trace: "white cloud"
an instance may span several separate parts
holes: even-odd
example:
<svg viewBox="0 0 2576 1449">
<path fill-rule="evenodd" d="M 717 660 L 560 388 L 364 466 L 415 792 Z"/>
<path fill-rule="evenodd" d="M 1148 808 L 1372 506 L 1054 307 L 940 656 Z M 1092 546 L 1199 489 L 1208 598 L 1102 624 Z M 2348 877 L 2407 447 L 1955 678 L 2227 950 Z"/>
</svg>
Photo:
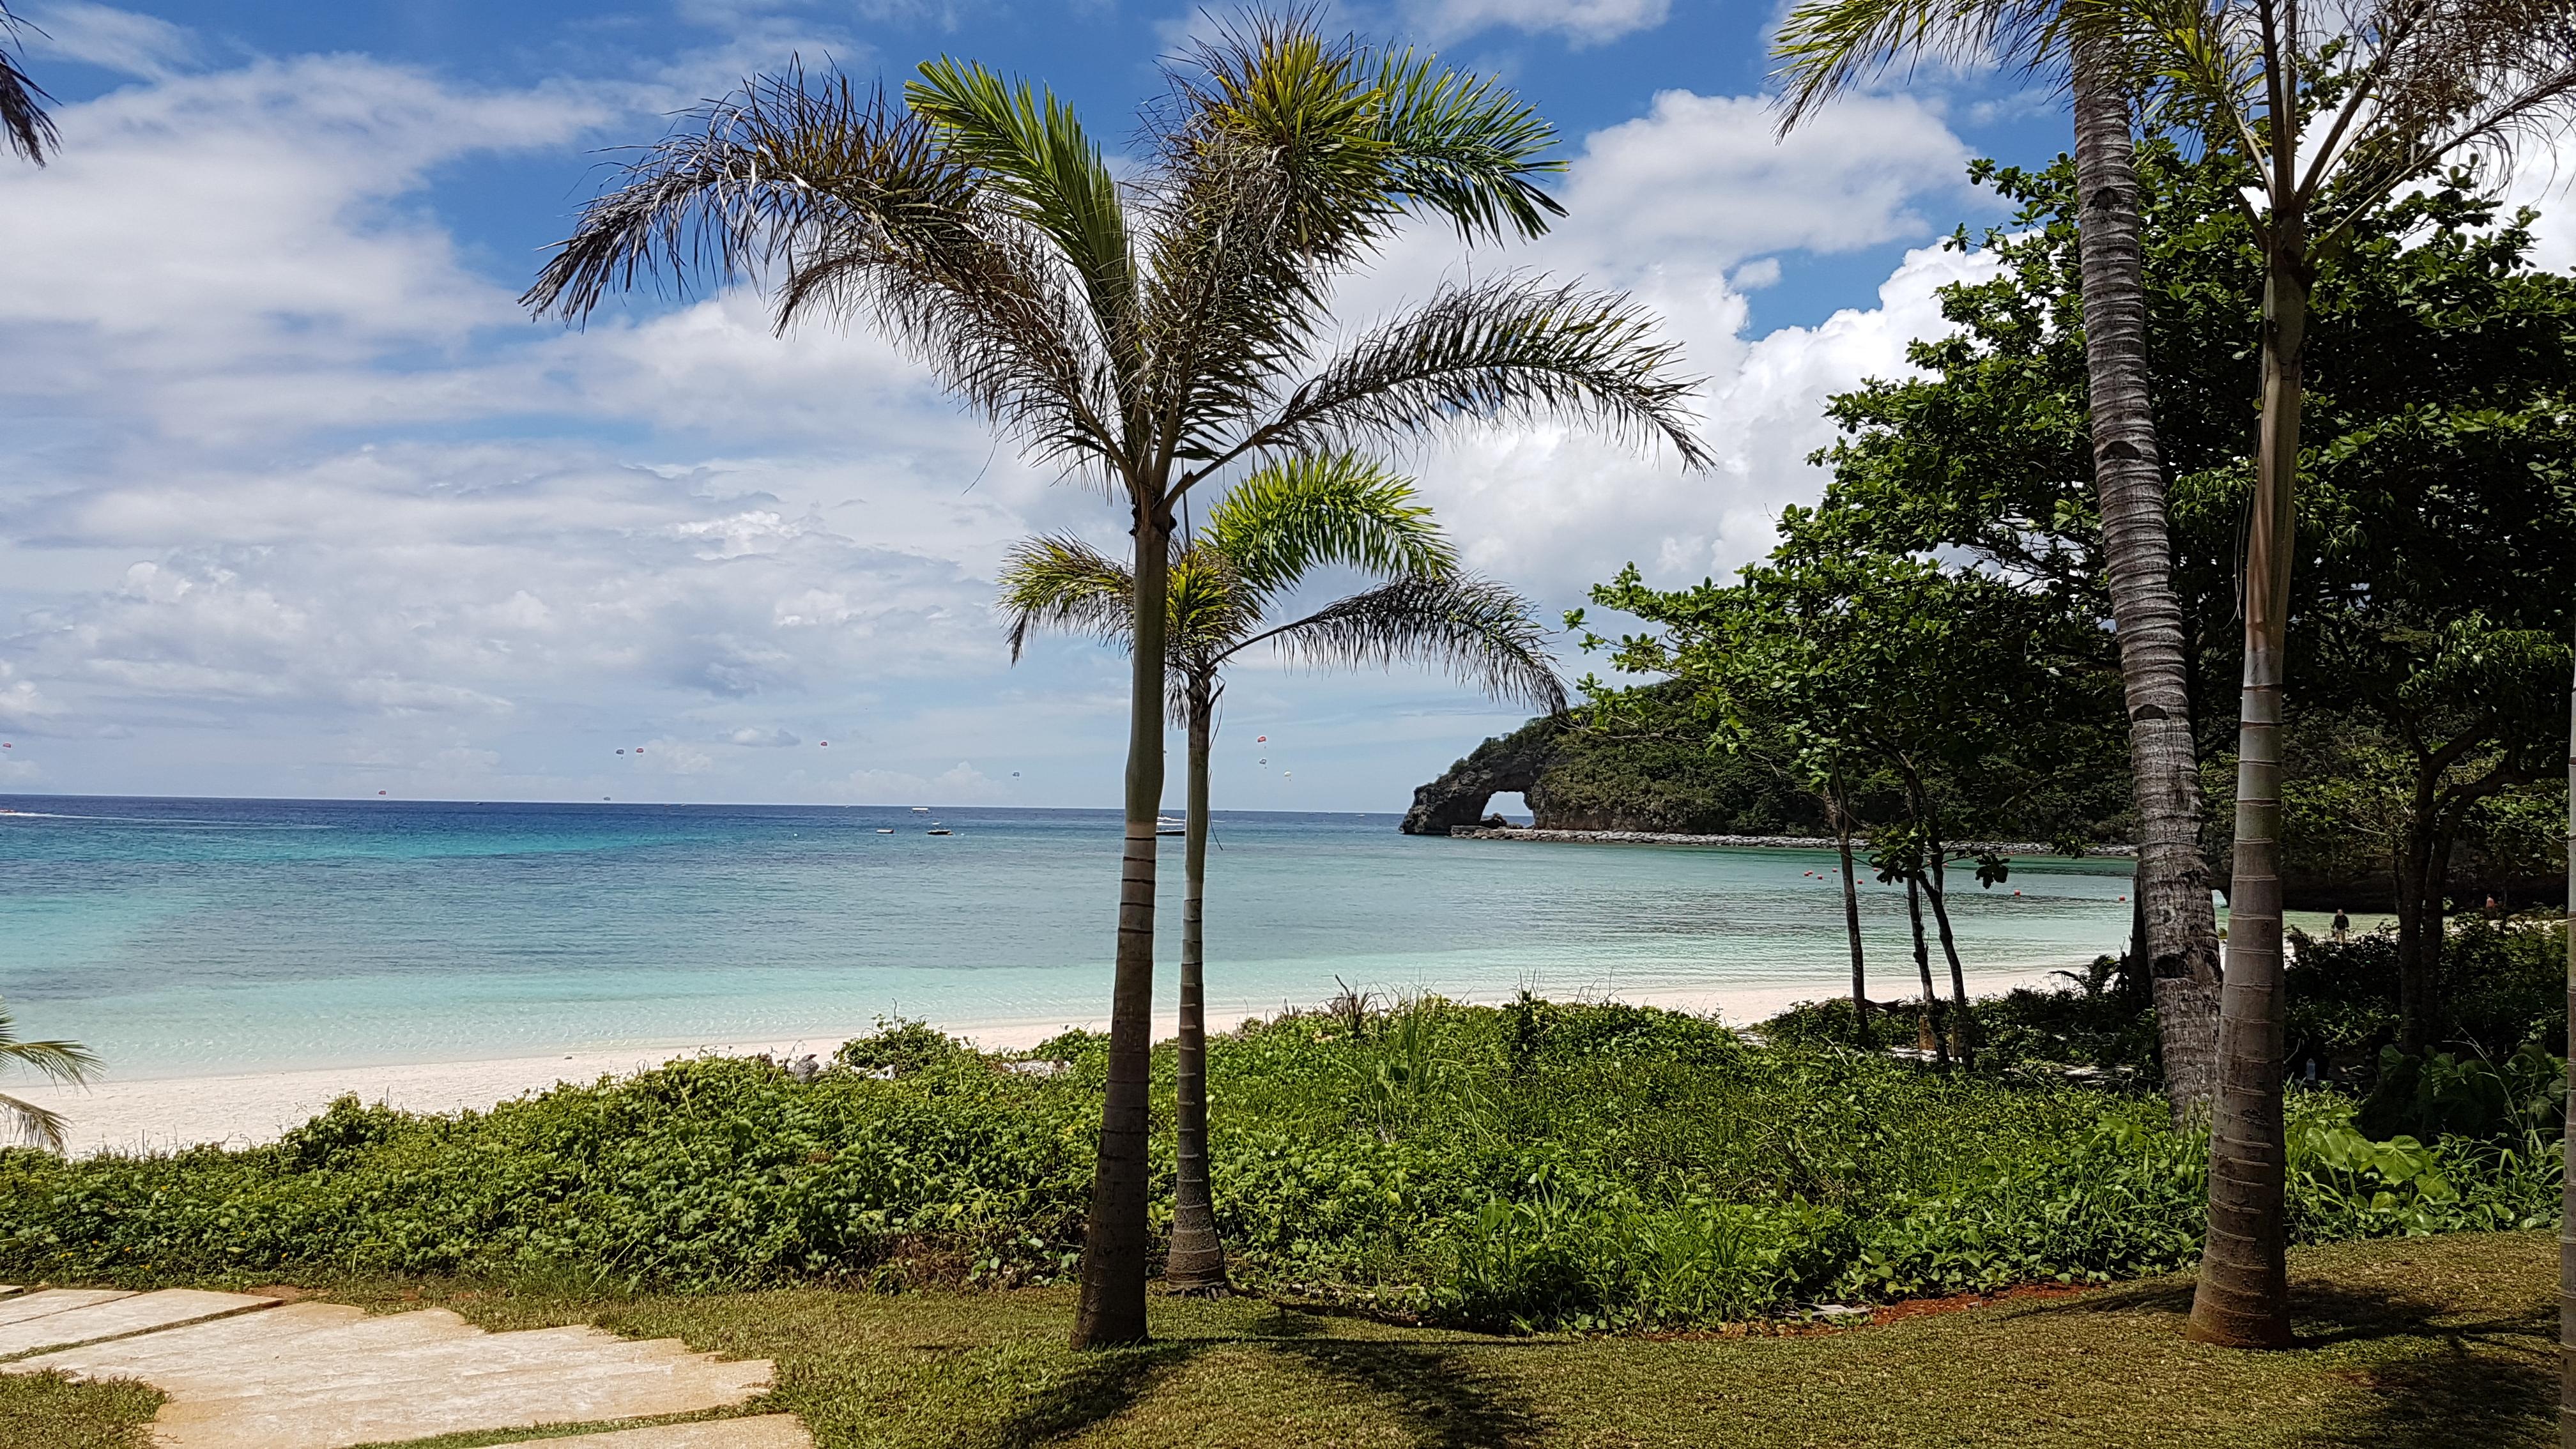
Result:
<svg viewBox="0 0 2576 1449">
<path fill-rule="evenodd" d="M 49 782 L 104 788 L 440 794 L 1089 803 L 1115 792 L 1119 666 L 1101 651 L 1064 648 L 1010 672 L 989 607 L 991 571 L 1010 539 L 1069 525 L 1115 540 L 1109 509 L 1016 460 L 891 348 L 863 330 L 775 336 L 758 298 L 732 290 L 684 307 L 605 313 L 583 332 L 532 324 L 421 201 L 439 168 L 492 152 L 569 148 L 640 127 L 636 91 L 560 85 L 491 93 L 365 60 L 335 56 L 170 76 L 64 110 L 65 158 L 51 170 L 0 170 L 0 252 L 13 258 L 13 286 L 0 293 L 0 344 L 29 359 L 0 381 L 0 721 L 48 733 Z M 1775 148 L 1758 101 L 1669 93 L 1642 118 L 1588 138 L 1565 188 L 1573 214 L 1551 239 L 1501 258 L 1628 287 L 1665 315 L 1710 383 L 1708 436 L 1724 467 L 1700 478 L 1560 430 L 1479 435 L 1420 460 L 1425 484 L 1477 562 L 1563 605 L 1632 556 L 1669 578 L 1725 569 L 1763 547 L 1779 503 L 1811 495 L 1822 395 L 1900 364 L 1905 337 L 1938 325 L 1929 289 L 1973 262 L 1917 252 L 1872 309 L 1754 341 L 1743 296 L 1787 250 L 1838 251 L 1924 237 L 1957 203 L 1960 143 L 1911 100 L 1862 100 Z M 1344 315 L 1363 321 L 1461 269 L 1453 243 L 1424 231 L 1351 287 Z M 1425 687 L 1397 720 L 1379 708 L 1343 721 L 1350 739 L 1434 741 L 1472 717 L 1424 713 Z M 1257 696 L 1274 713 L 1307 698 L 1403 702 L 1405 685 L 1304 682 Z"/>
<path fill-rule="evenodd" d="M 198 58 L 199 45 L 190 31 L 159 18 L 106 5 L 72 2 L 19 8 L 36 29 L 28 37 L 30 50 L 37 56 L 87 63 L 128 75 L 150 79 L 164 78 Z"/>
<path fill-rule="evenodd" d="M 1403 25 L 1440 42 L 1494 28 L 1505 28 L 1530 33 L 1556 33 L 1577 46 L 1600 44 L 1662 25 L 1669 16 L 1669 0 L 1402 0 L 1397 12 Z"/>
</svg>

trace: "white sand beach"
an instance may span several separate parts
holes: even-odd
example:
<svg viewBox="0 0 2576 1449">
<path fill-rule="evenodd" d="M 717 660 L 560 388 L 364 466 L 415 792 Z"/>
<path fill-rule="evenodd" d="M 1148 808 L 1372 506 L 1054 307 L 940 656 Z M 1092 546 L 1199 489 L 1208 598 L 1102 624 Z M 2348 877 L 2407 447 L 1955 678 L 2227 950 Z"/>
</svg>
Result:
<svg viewBox="0 0 2576 1449">
<path fill-rule="evenodd" d="M 765 1053 L 786 1060 L 811 1052 L 823 1058 L 858 1029 L 752 1042 L 666 1043 L 582 1048 L 548 1055 L 451 1062 L 324 1067 L 173 1078 L 119 1079 L 112 1073 L 87 1087 L 15 1086 L 10 1093 L 61 1112 L 71 1121 L 66 1145 L 71 1154 L 165 1151 L 206 1143 L 245 1146 L 268 1142 L 320 1112 L 341 1094 L 424 1114 L 483 1109 L 525 1093 L 644 1071 L 671 1060 L 701 1055 L 744 1056 Z M 1617 993 L 1622 1001 L 1716 1015 L 1737 1026 L 1761 1020 L 1799 1001 L 1835 994 L 1811 983 Z M 1105 1030 L 1105 1020 L 1072 1023 L 1025 1021 L 950 1022 L 942 1027 L 990 1051 L 1024 1050 L 1071 1026 Z M 1966 980 L 1973 995 L 2048 982 L 2051 972 L 1971 973 Z M 1912 993 L 1911 978 L 1874 973 L 1874 997 L 1889 1000 Z M 1258 1012 L 1228 1009 L 1219 1002 L 1211 1005 L 1211 1028 L 1226 1030 Z M 1154 1031 L 1159 1041 L 1176 1031 L 1176 1018 L 1158 1014 Z"/>
</svg>

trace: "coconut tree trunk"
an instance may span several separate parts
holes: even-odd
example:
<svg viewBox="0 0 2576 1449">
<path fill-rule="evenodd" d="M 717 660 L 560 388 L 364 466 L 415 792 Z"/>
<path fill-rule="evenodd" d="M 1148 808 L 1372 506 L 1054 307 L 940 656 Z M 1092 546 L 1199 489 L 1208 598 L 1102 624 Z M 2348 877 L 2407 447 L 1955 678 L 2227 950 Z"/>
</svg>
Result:
<svg viewBox="0 0 2576 1449">
<path fill-rule="evenodd" d="M 2130 724 L 2134 795 L 2140 822 L 2136 891 L 2166 1068 L 2166 1089 L 2178 1120 L 2205 1109 L 2211 1097 L 2219 957 L 2209 869 L 2200 852 L 2201 794 L 2192 724 L 2185 617 L 2175 585 L 2159 439 L 2152 406 L 2138 187 L 2128 102 L 2099 43 L 2078 39 L 2073 70 L 2080 268 L 2092 448 L 2108 582 Z"/>
<path fill-rule="evenodd" d="M 1936 847 L 1931 866 L 1931 879 L 1928 895 L 1951 979 L 1953 993 L 1951 1031 L 1955 1039 L 1955 1052 L 1964 1070 L 1974 1071 L 1975 1051 L 1973 1013 L 1965 990 L 1963 968 L 1946 908 L 1946 879 L 1941 857 Z"/>
<path fill-rule="evenodd" d="M 2304 338 L 2309 284 L 2302 221 L 2290 207 L 2276 205 L 2267 269 L 2262 342 L 2262 406 L 2255 487 L 2249 519 L 2244 574 L 2244 653 L 2229 941 L 2222 994 L 2217 1093 L 2213 1104 L 2208 1231 L 2187 1334 L 2196 1340 L 2242 1347 L 2285 1347 L 2292 1341 L 2286 1286 L 2285 1157 L 2282 1088 L 2283 1012 L 2282 907 L 2279 865 L 2284 658 L 2295 518 L 2293 491 L 2298 463 Z M 2286 173 L 2295 156 L 2275 161 L 2285 174 L 2272 193 L 2277 200 L 2294 194 Z"/>
<path fill-rule="evenodd" d="M 2576 1131 L 2565 1133 L 2562 1148 L 2562 1222 L 2560 1231 L 2562 1388 L 2560 1421 L 2562 1449 L 2576 1449 Z M 2568 890 L 2565 919 L 2570 1040 L 2576 1043 L 2576 685 L 2571 685 L 2568 769 L 2569 801 L 2567 885 Z M 2576 1073 L 2570 1073 L 2565 1121 L 2576 1124 Z"/>
<path fill-rule="evenodd" d="M 1229 1289 L 1223 1246 L 1214 1218 L 1208 1165 L 1205 1020 L 1203 974 L 1203 900 L 1208 829 L 1209 775 L 1214 697 L 1203 681 L 1192 680 L 1187 701 L 1187 817 L 1185 829 L 1185 881 L 1179 973 L 1176 1090 L 1176 1170 L 1171 1238 L 1165 1273 L 1166 1284 L 1176 1291 L 1217 1295 Z"/>
<path fill-rule="evenodd" d="M 1148 1259 L 1150 1019 L 1155 946 L 1156 828 L 1164 782 L 1163 758 L 1170 524 L 1158 493 L 1137 499 L 1132 598 L 1133 633 L 1130 737 L 1125 787 L 1124 838 L 1106 1095 L 1081 1267 L 1080 1299 L 1071 1341 L 1076 1349 L 1145 1342 Z"/>
<path fill-rule="evenodd" d="M 1934 1052 L 1939 1067 L 1946 1071 L 1950 1060 L 1946 1037 L 1939 1027 L 1940 1006 L 1931 967 L 1920 900 L 1920 872 L 1909 872 L 1907 876 L 1907 899 L 1913 952 L 1920 978 L 1922 1008 L 1918 1026 L 1918 1048 Z"/>
<path fill-rule="evenodd" d="M 1864 953 L 1860 929 L 1853 847 L 1849 816 L 1839 796 L 1829 796 L 1827 803 L 1836 831 L 1845 922 L 1850 957 L 1856 1045 L 1863 1051 L 1874 1049 L 1875 1043 L 1866 988 Z"/>
</svg>

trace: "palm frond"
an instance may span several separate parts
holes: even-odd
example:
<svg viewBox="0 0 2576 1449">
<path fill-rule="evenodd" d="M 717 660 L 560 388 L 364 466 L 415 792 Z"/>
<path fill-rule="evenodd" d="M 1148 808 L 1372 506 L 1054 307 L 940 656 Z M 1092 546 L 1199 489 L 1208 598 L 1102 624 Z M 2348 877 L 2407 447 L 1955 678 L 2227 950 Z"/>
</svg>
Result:
<svg viewBox="0 0 2576 1449">
<path fill-rule="evenodd" d="M 1823 103 L 1869 82 L 1904 58 L 1909 65 L 1927 59 L 1964 63 L 1992 59 L 2030 69 L 2047 63 L 2061 10 L 2058 0 L 1807 0 L 1791 10 L 1774 39 L 1780 132 L 1791 130 Z"/>
<path fill-rule="evenodd" d="M 979 65 L 944 58 L 921 65 L 918 79 L 905 85 L 907 109 L 941 130 L 949 153 L 994 178 L 1027 223 L 1049 237 L 1080 275 L 1104 335 L 1115 349 L 1132 337 L 1137 281 L 1121 191 L 1102 155 L 1071 113 L 1051 91 L 1041 94 L 1025 83 L 1008 84 Z"/>
<path fill-rule="evenodd" d="M 1381 135 L 1390 149 L 1395 178 L 1389 189 L 1414 205 L 1449 219 L 1465 240 L 1538 237 L 1564 209 L 1534 178 L 1564 171 L 1564 162 L 1543 156 L 1557 141 L 1554 128 L 1495 79 L 1456 71 L 1409 49 L 1383 57 L 1377 83 Z"/>
<path fill-rule="evenodd" d="M 1112 645 L 1125 645 L 1133 639 L 1133 576 L 1128 568 L 1070 535 L 1043 535 L 1021 541 L 1009 550 L 1000 573 L 1000 606 L 1011 615 L 1007 636 L 1013 662 L 1018 662 L 1033 631 L 1043 628 L 1089 637 Z"/>
<path fill-rule="evenodd" d="M 66 1041 L 18 1041 L 14 1019 L 4 1007 L 0 1007 L 0 1068 L 23 1067 L 57 1082 L 75 1085 L 84 1083 L 102 1065 L 95 1055 L 77 1043 Z M 61 1149 L 66 1122 L 58 1113 L 19 1099 L 0 1094 L 0 1119 L 7 1119 L 15 1136 L 54 1150 Z"/>
<path fill-rule="evenodd" d="M 1528 603 L 1503 584 L 1471 576 L 1402 578 L 1339 600 L 1306 617 L 1245 640 L 1238 650 L 1269 639 L 1290 657 L 1316 667 L 1383 667 L 1401 662 L 1440 668 L 1495 698 L 1554 714 L 1565 709 L 1566 693 L 1545 646 L 1550 633 L 1537 622 Z"/>
<path fill-rule="evenodd" d="M 0 134 L 5 134 L 11 150 L 20 158 L 44 166 L 50 152 L 59 149 L 59 135 L 46 105 L 52 98 L 25 71 L 16 53 L 25 32 L 37 29 L 0 5 Z"/>
<path fill-rule="evenodd" d="M 1315 568 L 1339 564 L 1383 576 L 1443 576 L 1456 570 L 1456 553 L 1416 494 L 1411 481 L 1377 461 L 1346 450 L 1280 459 L 1257 469 L 1233 488 L 1210 510 L 1202 546 L 1225 558 L 1244 586 L 1265 598 L 1289 588 Z"/>
<path fill-rule="evenodd" d="M 1622 296 L 1513 273 L 1479 283 L 1447 286 L 1417 310 L 1365 334 L 1280 402 L 1275 416 L 1248 436 L 1241 449 L 1306 451 L 1419 437 L 1464 420 L 1517 422 L 1566 417 L 1589 422 L 1624 440 L 1663 439 L 1691 466 L 1706 466 L 1711 456 L 1695 434 L 1688 401 L 1699 380 L 1672 375 L 1679 346 L 1657 336 L 1654 318 Z"/>
<path fill-rule="evenodd" d="M 59 1152 L 64 1145 L 68 1121 L 59 1113 L 16 1097 L 0 1094 L 0 1120 L 6 1120 L 12 1130 L 8 1135 L 28 1144 Z"/>
<path fill-rule="evenodd" d="M 701 275 L 724 281 L 781 268 L 776 321 L 783 330 L 807 310 L 867 311 L 894 340 L 1045 459 L 1114 461 L 1123 455 L 1113 374 L 1079 276 L 1049 235 L 1029 225 L 1018 208 L 997 205 L 971 154 L 950 149 L 943 130 L 834 74 L 812 84 L 793 67 L 688 114 L 669 136 L 622 169 L 623 182 L 584 206 L 575 234 L 560 246 L 521 301 L 533 311 L 584 320 L 609 291 L 652 283 L 685 295 Z"/>
</svg>

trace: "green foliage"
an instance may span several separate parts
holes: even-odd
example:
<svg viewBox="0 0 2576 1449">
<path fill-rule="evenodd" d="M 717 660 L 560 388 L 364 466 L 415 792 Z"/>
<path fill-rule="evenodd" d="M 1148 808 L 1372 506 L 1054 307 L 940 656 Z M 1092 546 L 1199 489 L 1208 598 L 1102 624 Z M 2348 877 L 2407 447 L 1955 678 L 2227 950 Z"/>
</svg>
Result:
<svg viewBox="0 0 2576 1449">
<path fill-rule="evenodd" d="M 2563 929 L 2552 914 L 2495 920 L 2472 915 L 2451 923 L 2441 957 L 2444 1021 L 2436 1046 L 2452 1048 L 2464 1057 L 2507 1058 L 2527 1044 L 2560 1055 L 2566 1051 L 2566 962 Z M 2321 1078 L 2368 1093 L 2381 1071 L 2384 1050 L 2397 1042 L 2398 955 L 2395 935 L 2384 929 L 2339 942 L 2302 936 L 2286 976 L 2289 998 L 2285 1062 L 2294 1076 L 2315 1060 Z"/>
<path fill-rule="evenodd" d="M 1707 1019 L 1637 1007 L 1523 999 L 1496 1010 L 1426 998 L 1349 1016 L 1293 1015 L 1210 1041 L 1215 1203 L 1242 1281 L 1457 1323 L 1505 1328 L 1678 1326 L 1793 1311 L 1801 1304 L 2124 1277 L 2183 1265 L 2197 1250 L 2203 1144 L 2171 1130 L 2160 1101 L 2018 1071 L 1945 1078 L 1907 1063 L 1805 1042 L 1783 1022 L 1758 1046 Z M 269 1147 L 69 1161 L 27 1150 L 0 1154 L 0 1274 L 26 1279 L 252 1277 L 304 1270 L 462 1274 L 613 1289 L 711 1290 L 812 1281 L 890 1288 L 937 1282 L 1013 1283 L 1061 1277 L 1079 1249 L 1106 1059 L 1100 1037 L 1070 1033 L 1038 1054 L 1071 1069 L 1040 1079 L 899 1020 L 841 1050 L 843 1063 L 897 1068 L 891 1081 L 835 1070 L 805 1084 L 760 1060 L 707 1059 L 521 1099 L 487 1112 L 428 1118 L 344 1100 Z M 2370 1145 L 2354 1129 L 2349 1098 L 2303 1094 L 2293 1137 L 2294 1228 L 2301 1240 L 2542 1222 L 2554 1211 L 2557 1161 L 2541 1135 Z"/>
<path fill-rule="evenodd" d="M 891 1019 L 879 1017 L 875 1034 L 846 1041 L 833 1055 L 838 1064 L 860 1072 L 884 1072 L 896 1077 L 908 1076 L 973 1052 L 963 1043 L 922 1022 L 900 1017 Z"/>
</svg>

